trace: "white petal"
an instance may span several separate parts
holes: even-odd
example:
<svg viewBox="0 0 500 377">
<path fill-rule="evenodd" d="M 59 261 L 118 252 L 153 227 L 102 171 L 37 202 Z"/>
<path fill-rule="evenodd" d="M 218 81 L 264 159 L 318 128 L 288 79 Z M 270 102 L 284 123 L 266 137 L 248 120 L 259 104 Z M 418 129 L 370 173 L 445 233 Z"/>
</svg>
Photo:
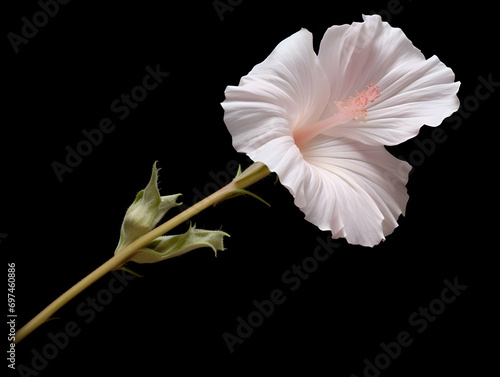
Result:
<svg viewBox="0 0 500 377">
<path fill-rule="evenodd" d="M 304 207 L 310 198 L 306 197 L 305 191 L 310 181 L 310 169 L 290 135 L 273 139 L 248 154 L 251 159 L 257 162 L 262 162 L 268 167 L 270 171 L 277 173 L 282 184 L 287 187 L 295 199 L 295 204 L 300 208 Z"/>
<path fill-rule="evenodd" d="M 411 168 L 409 164 L 394 157 L 382 146 L 373 146 L 346 139 L 334 139 L 324 136 L 317 137 L 301 152 L 290 136 L 283 136 L 272 140 L 248 154 L 253 160 L 265 163 L 270 170 L 277 173 L 281 182 L 293 195 L 295 204 L 305 214 L 305 218 L 322 230 L 331 231 L 333 238 L 345 237 L 349 243 L 367 246 L 373 246 L 379 243 L 397 227 L 397 218 L 404 213 L 408 197 L 405 186 L 408 179 L 408 174 Z"/>
<path fill-rule="evenodd" d="M 329 79 L 331 89 L 330 96 L 330 104 L 354 96 L 355 91 L 362 92 L 369 84 L 379 85 L 381 96 L 367 107 L 367 122 L 353 121 L 330 128 L 325 134 L 336 137 L 347 137 L 369 144 L 396 145 L 416 135 L 422 125 L 437 126 L 448 116 L 458 109 L 459 102 L 456 96 L 460 83 L 454 82 L 455 78 L 454 73 L 434 56 L 427 60 L 400 29 L 392 27 L 381 20 L 380 16 L 363 16 L 365 22 L 349 25 L 335 26 L 327 30 L 320 45 L 319 59 Z M 322 117 L 330 116 L 328 109 Z"/>
<path fill-rule="evenodd" d="M 324 229 L 331 229 L 333 237 L 345 237 L 349 243 L 370 246 L 376 245 L 396 228 L 398 217 L 404 213 L 408 197 L 405 185 L 411 168 L 409 164 L 394 157 L 381 146 L 373 146 L 346 139 L 333 139 L 324 136 L 314 139 L 302 153 L 305 160 L 312 170 L 311 175 L 316 182 L 309 184 L 305 191 L 307 205 L 302 209 L 307 219 Z"/>
<path fill-rule="evenodd" d="M 238 152 L 250 153 L 274 138 L 292 134 L 292 129 L 303 124 L 318 121 L 328 100 L 329 86 L 317 56 L 313 50 L 311 33 L 303 29 L 280 43 L 265 61 L 255 66 L 248 75 L 241 79 L 239 86 L 228 86 L 225 92 L 226 98 L 222 105 L 225 111 L 224 120 L 233 138 L 233 145 Z"/>
</svg>

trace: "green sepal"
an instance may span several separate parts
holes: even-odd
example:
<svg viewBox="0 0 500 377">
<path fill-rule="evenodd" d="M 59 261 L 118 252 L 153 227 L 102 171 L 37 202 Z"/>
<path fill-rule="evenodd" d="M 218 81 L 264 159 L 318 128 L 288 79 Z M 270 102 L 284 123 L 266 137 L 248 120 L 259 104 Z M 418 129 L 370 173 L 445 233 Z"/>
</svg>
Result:
<svg viewBox="0 0 500 377">
<path fill-rule="evenodd" d="M 189 230 L 185 233 L 180 235 L 166 236 L 158 237 L 145 248 L 142 249 L 130 260 L 137 263 L 154 263 L 184 254 L 192 250 L 205 247 L 211 247 L 217 256 L 217 251 L 221 251 L 225 250 L 223 243 L 223 237 L 229 237 L 229 234 L 221 231 L 210 231 L 196 228 L 195 226 L 190 226 Z"/>
<path fill-rule="evenodd" d="M 270 207 L 272 206 L 266 201 L 257 195 L 247 190 L 243 189 L 234 189 L 236 190 L 232 190 L 230 194 L 226 199 L 228 199 L 236 197 L 242 195 L 248 195 L 260 201 L 266 205 Z"/>
<path fill-rule="evenodd" d="M 121 270 L 126 272 L 136 277 L 142 278 L 143 276 L 129 268 L 124 265 L 118 268 L 118 270 Z"/>
<path fill-rule="evenodd" d="M 242 195 L 248 195 L 260 201 L 266 205 L 270 207 L 272 206 L 269 203 L 257 195 L 245 189 L 239 189 L 239 188 L 231 191 L 230 195 L 226 199 L 233 198 Z M 233 182 L 237 182 L 246 178 L 242 176 L 243 172 L 247 178 L 252 175 L 260 169 L 268 169 L 263 164 L 258 166 L 258 169 L 242 172 L 241 165 L 238 166 L 238 170 L 234 179 L 233 178 Z"/>
</svg>

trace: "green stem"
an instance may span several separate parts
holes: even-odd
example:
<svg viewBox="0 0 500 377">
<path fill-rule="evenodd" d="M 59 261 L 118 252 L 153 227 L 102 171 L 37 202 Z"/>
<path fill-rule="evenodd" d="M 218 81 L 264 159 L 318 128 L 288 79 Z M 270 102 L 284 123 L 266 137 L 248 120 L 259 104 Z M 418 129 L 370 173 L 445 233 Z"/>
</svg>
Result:
<svg viewBox="0 0 500 377">
<path fill-rule="evenodd" d="M 200 212 L 228 198 L 233 197 L 247 187 L 248 187 L 271 173 L 263 163 L 254 163 L 249 168 L 239 175 L 231 182 L 216 192 L 190 207 L 176 216 L 141 237 L 126 247 L 80 281 L 60 296 L 24 326 L 15 333 L 15 343 L 18 343 L 42 324 L 48 320 L 63 306 L 81 292 L 106 274 L 120 267 L 133 258 L 136 253 L 157 238 L 168 232 Z"/>
</svg>

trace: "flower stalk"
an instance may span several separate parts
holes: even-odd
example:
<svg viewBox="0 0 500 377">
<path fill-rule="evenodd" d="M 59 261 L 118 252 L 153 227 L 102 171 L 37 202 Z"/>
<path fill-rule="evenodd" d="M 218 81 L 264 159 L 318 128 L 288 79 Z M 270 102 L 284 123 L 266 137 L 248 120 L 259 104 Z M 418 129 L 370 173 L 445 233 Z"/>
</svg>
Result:
<svg viewBox="0 0 500 377">
<path fill-rule="evenodd" d="M 244 194 L 254 195 L 245 190 L 245 189 L 267 176 L 270 172 L 264 164 L 257 162 L 250 166 L 247 170 L 237 176 L 234 180 L 211 195 L 190 207 L 171 219 L 160 225 L 137 239 L 126 246 L 119 252 L 64 293 L 19 330 L 15 333 L 15 344 L 19 343 L 27 336 L 41 325 L 47 321 L 62 307 L 81 292 L 108 273 L 121 267 L 130 260 L 143 248 L 159 237 L 180 225 L 202 211 L 227 199 Z"/>
</svg>

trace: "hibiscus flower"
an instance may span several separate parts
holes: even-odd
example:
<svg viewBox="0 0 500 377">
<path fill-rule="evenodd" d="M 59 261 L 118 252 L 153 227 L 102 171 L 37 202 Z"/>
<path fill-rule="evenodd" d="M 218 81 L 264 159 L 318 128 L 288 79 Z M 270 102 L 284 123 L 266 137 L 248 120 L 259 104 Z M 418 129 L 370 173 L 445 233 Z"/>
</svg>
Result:
<svg viewBox="0 0 500 377">
<path fill-rule="evenodd" d="M 225 92 L 226 99 L 222 104 L 225 111 L 224 120 L 233 138 L 233 145 L 238 152 L 246 153 L 253 161 L 261 162 L 278 175 L 281 182 L 293 195 L 295 204 L 305 214 L 305 218 L 323 230 L 331 230 L 333 238 L 344 237 L 349 243 L 370 246 L 378 244 L 397 227 L 399 215 L 404 214 L 408 198 L 406 187 L 411 166 L 391 155 L 384 147 L 399 144 L 417 135 L 422 125 L 437 126 L 460 107 L 457 94 L 460 83 L 455 81 L 454 73 L 435 56 L 426 59 L 401 30 L 381 21 L 380 15 L 363 16 L 364 22 L 332 27 L 327 30 L 320 44 L 318 55 L 314 52 L 311 33 L 304 28 L 281 42 L 268 57 L 242 78 L 238 86 L 228 86 Z"/>
</svg>

